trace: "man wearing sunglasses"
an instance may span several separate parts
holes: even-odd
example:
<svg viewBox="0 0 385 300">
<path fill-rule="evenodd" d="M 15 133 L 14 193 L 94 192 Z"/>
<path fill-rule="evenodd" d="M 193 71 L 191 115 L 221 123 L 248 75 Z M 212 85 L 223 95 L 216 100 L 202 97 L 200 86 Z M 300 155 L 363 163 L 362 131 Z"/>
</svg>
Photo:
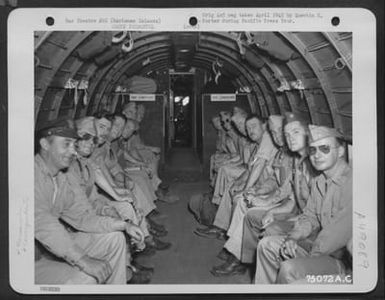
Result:
<svg viewBox="0 0 385 300">
<path fill-rule="evenodd" d="M 293 228 L 285 235 L 278 235 L 265 237 L 259 242 L 257 250 L 257 266 L 255 280 L 256 284 L 279 283 L 289 283 L 310 275 L 321 275 L 340 274 L 345 272 L 347 267 L 343 261 L 346 254 L 345 247 L 352 235 L 352 170 L 345 160 L 345 149 L 341 134 L 336 129 L 320 126 L 309 125 L 309 156 L 313 167 L 321 173 L 313 179 L 307 203 L 303 213 L 299 215 Z"/>
</svg>

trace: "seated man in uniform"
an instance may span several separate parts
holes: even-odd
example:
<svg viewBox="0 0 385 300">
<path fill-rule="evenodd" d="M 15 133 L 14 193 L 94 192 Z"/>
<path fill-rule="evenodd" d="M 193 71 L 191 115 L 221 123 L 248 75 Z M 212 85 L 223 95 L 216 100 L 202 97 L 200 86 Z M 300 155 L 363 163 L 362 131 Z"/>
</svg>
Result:
<svg viewBox="0 0 385 300">
<path fill-rule="evenodd" d="M 227 203 L 231 201 L 228 190 L 231 185 L 231 183 L 247 169 L 247 164 L 250 154 L 250 148 L 255 146 L 247 140 L 246 136 L 245 123 L 247 116 L 246 112 L 234 106 L 234 113 L 231 118 L 234 128 L 230 131 L 238 131 L 234 132 L 237 136 L 235 145 L 237 149 L 237 155 L 231 157 L 220 166 L 217 173 L 215 187 L 212 202 L 219 205 L 219 209 L 215 218 L 214 225 L 216 229 L 218 227 L 223 228 L 222 223 L 222 215 L 221 210 L 222 206 L 228 207 Z M 206 237 L 206 231 L 210 231 L 211 227 L 206 228 L 199 228 L 196 230 L 196 234 Z"/>
<path fill-rule="evenodd" d="M 255 144 L 248 142 L 245 126 L 245 122 L 247 117 L 247 113 L 241 109 L 234 107 L 231 119 L 233 130 L 231 131 L 235 138 L 233 138 L 235 146 L 237 150 L 237 155 L 232 157 L 223 163 L 223 164 L 218 170 L 216 179 L 212 203 L 220 205 L 222 201 L 226 201 L 229 195 L 228 192 L 229 188 L 234 180 L 238 178 L 242 173 L 246 171 L 250 155 L 250 148 L 255 149 Z"/>
<path fill-rule="evenodd" d="M 111 139 L 116 139 L 114 135 L 124 133 L 121 127 L 114 129 L 113 135 L 111 138 L 110 134 L 114 119 L 115 121 L 115 126 L 123 124 L 123 119 L 120 117 L 115 118 L 115 117 L 101 112 L 95 120 L 96 127 L 98 136 L 98 140 L 101 139 L 97 148 L 91 156 L 91 160 L 103 171 L 107 179 L 110 178 L 109 182 L 116 192 L 117 191 L 128 192 L 133 199 L 132 202 L 138 215 L 138 219 L 143 219 L 144 224 L 147 226 L 147 221 L 143 218 L 149 215 L 151 211 L 155 208 L 153 201 L 151 201 L 151 194 L 146 192 L 146 187 L 143 182 L 139 184 L 133 181 L 122 173 L 122 168 L 119 164 L 118 159 L 111 148 Z M 147 249 L 151 247 L 161 251 L 170 248 L 171 244 L 150 236 L 150 239 L 146 239 Z M 166 234 L 165 228 L 154 222 L 151 222 L 150 232 L 154 235 L 162 236 Z M 116 174 L 122 174 L 124 185 L 120 190 L 112 176 L 112 171 Z M 130 190 L 126 189 L 126 185 Z"/>
<path fill-rule="evenodd" d="M 135 130 L 130 138 L 130 156 L 125 155 L 134 163 L 141 166 L 148 174 L 158 200 L 170 203 L 180 200 L 177 196 L 168 194 L 168 185 L 162 183 L 161 179 L 159 178 L 158 171 L 160 148 L 156 147 L 152 147 L 144 145 L 138 133 L 140 123 L 143 119 L 145 110 L 143 105 L 137 106 L 135 102 L 129 102 L 124 107 L 122 112 L 128 120 L 134 121 L 135 126 Z M 141 108 L 138 115 L 138 107 Z"/>
<path fill-rule="evenodd" d="M 128 120 L 122 115 L 116 114 L 113 118 L 112 128 L 109 137 L 110 148 L 108 158 L 106 164 L 110 166 L 110 169 L 116 169 L 122 173 L 126 181 L 128 180 L 133 182 L 132 190 L 137 200 L 136 205 L 148 222 L 149 232 L 154 236 L 152 239 L 153 243 L 147 244 L 153 246 L 158 250 L 163 250 L 168 249 L 171 245 L 170 243 L 164 242 L 157 238 L 158 237 L 166 235 L 167 231 L 163 225 L 156 223 L 152 216 L 155 212 L 156 207 L 154 203 L 156 196 L 146 173 L 141 170 L 131 170 L 127 169 L 125 160 L 120 158 L 122 155 L 120 147 L 125 138 L 122 136 L 127 134 L 127 129 L 133 120 Z"/>
<path fill-rule="evenodd" d="M 126 244 L 123 231 L 139 242 L 144 240 L 142 232 L 136 225 L 115 218 L 98 216 L 87 202 L 78 198 L 85 196 L 79 185 L 69 181 L 66 172 L 72 161 L 75 154 L 75 142 L 78 137 L 72 121 L 62 121 L 52 124 L 47 128 L 40 131 L 38 135 L 39 151 L 35 158 L 35 238 L 42 247 L 50 254 L 51 258 L 43 257 L 35 263 L 35 284 L 93 284 L 97 283 L 118 284 L 123 284 L 133 276 L 126 269 Z M 60 263 L 57 258 L 52 264 L 52 256 L 62 259 Z M 57 266 L 62 263 L 62 268 Z"/>
<path fill-rule="evenodd" d="M 218 238 L 223 239 L 225 233 L 229 228 L 231 220 L 233 208 L 235 207 L 237 198 L 235 194 L 244 191 L 242 190 L 249 191 L 258 181 L 260 185 L 270 177 L 263 175 L 265 167 L 269 165 L 273 159 L 277 151 L 277 147 L 273 143 L 272 139 L 264 123 L 255 114 L 246 119 L 246 125 L 248 136 L 255 143 L 254 148 L 251 152 L 248 164 L 247 165 L 233 183 L 230 189 L 233 189 L 233 192 L 229 192 L 229 187 L 226 188 L 226 194 L 222 199 L 219 205 L 216 217 L 212 227 L 201 229 L 197 229 L 196 233 L 202 236 L 210 238 Z"/>
<path fill-rule="evenodd" d="M 307 148 L 307 135 L 308 131 L 306 122 L 297 115 L 293 113 L 286 113 L 284 121 L 284 133 L 287 145 L 293 157 L 291 163 L 282 171 L 288 174 L 289 194 L 283 193 L 277 198 L 282 200 L 280 204 L 267 210 L 261 210 L 254 208 L 247 211 L 244 221 L 242 240 L 241 262 L 250 264 L 255 262 L 255 254 L 259 240 L 265 235 L 278 234 L 282 234 L 291 230 L 294 223 L 291 219 L 302 212 L 306 204 L 309 194 L 311 179 L 316 175 L 314 169 L 311 165 L 308 155 Z"/>
<path fill-rule="evenodd" d="M 216 152 L 210 157 L 210 185 L 214 186 L 216 177 L 215 176 L 216 170 L 215 172 L 215 167 L 218 163 L 220 161 L 226 160 L 230 158 L 230 148 L 229 150 L 226 144 L 226 134 L 224 128 L 223 129 L 221 122 L 220 117 L 221 116 L 217 115 L 212 118 L 212 123 L 214 128 L 217 132 L 216 148 Z"/>
<path fill-rule="evenodd" d="M 234 204 L 230 225 L 227 234 L 229 237 L 218 257 L 226 260 L 225 263 L 212 269 L 212 274 L 216 276 L 225 276 L 238 274 L 246 271 L 246 267 L 241 262 L 242 236 L 244 215 L 249 211 L 265 212 L 276 207 L 289 196 L 291 189 L 290 180 L 291 164 L 292 158 L 286 149 L 284 141 L 282 129 L 283 117 L 278 115 L 271 115 L 268 120 L 268 129 L 278 150 L 272 162 L 267 165 L 264 170 L 263 180 L 253 187 L 255 191 L 244 194 L 242 193 L 236 195 L 233 200 Z"/>
<path fill-rule="evenodd" d="M 238 136 L 231 122 L 232 113 L 226 111 L 222 111 L 219 113 L 220 119 L 220 123 L 224 131 L 224 142 L 228 151 L 228 155 L 222 157 L 218 157 L 213 163 L 212 170 L 213 175 L 211 187 L 215 188 L 216 181 L 218 170 L 223 166 L 230 163 L 234 160 L 239 160 L 239 156 L 238 149 L 236 145 L 237 144 Z M 218 204 L 221 195 L 217 195 L 213 200 L 213 204 Z"/>
<path fill-rule="evenodd" d="M 134 143 L 135 147 L 139 152 L 143 160 L 149 164 L 150 164 L 152 169 L 156 174 L 159 178 L 158 172 L 160 157 L 161 150 L 159 147 L 149 146 L 144 144 L 138 130 L 135 135 L 135 139 Z M 142 104 L 137 105 L 137 111 L 135 119 L 140 125 L 145 115 L 145 106 Z M 167 190 L 169 186 L 163 183 L 159 183 L 161 188 Z"/>
<path fill-rule="evenodd" d="M 312 181 L 310 195 L 303 213 L 298 217 L 294 226 L 286 235 L 277 235 L 265 237 L 259 242 L 257 250 L 257 263 L 255 279 L 255 284 L 264 284 L 282 282 L 290 282 L 303 278 L 308 274 L 313 272 L 317 275 L 339 274 L 345 272 L 346 267 L 342 261 L 347 243 L 352 236 L 352 169 L 344 159 L 345 150 L 340 133 L 336 129 L 320 126 L 309 125 L 309 154 L 311 163 L 315 169 L 322 172 Z M 317 264 L 314 265 L 313 257 L 317 257 Z M 293 266 L 301 266 L 294 270 Z M 315 236 L 314 240 L 311 235 Z"/>
<path fill-rule="evenodd" d="M 98 144 L 91 156 L 91 159 L 100 169 L 109 183 L 118 194 L 122 194 L 130 197 L 136 199 L 135 201 L 138 205 L 138 208 L 143 209 L 144 207 L 151 206 L 151 200 L 147 198 L 145 193 L 142 188 L 127 177 L 126 177 L 113 154 L 111 159 L 111 143 L 109 140 L 114 116 L 106 112 L 100 112 L 95 115 L 95 125 L 98 137 Z"/>
<path fill-rule="evenodd" d="M 135 176 L 135 173 L 128 174 L 123 168 L 118 161 L 119 148 L 119 140 L 123 132 L 127 120 L 124 115 L 116 114 L 113 117 L 112 126 L 109 134 L 107 143 L 109 146 L 108 153 L 106 157 L 106 165 L 115 179 L 119 174 L 119 181 L 123 183 L 123 187 L 127 186 L 133 193 L 142 196 L 138 196 L 138 208 L 142 210 L 143 213 L 146 217 L 150 212 L 156 208 L 154 201 L 156 200 L 156 196 L 149 180 L 148 181 L 148 176 Z"/>
</svg>

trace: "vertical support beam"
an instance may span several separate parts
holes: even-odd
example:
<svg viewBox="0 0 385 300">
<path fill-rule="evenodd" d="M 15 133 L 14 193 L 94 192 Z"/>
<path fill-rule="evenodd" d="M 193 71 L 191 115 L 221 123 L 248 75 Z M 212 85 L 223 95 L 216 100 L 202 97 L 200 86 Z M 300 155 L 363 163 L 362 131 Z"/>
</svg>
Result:
<svg viewBox="0 0 385 300">
<path fill-rule="evenodd" d="M 333 123 L 334 127 L 338 129 L 343 130 L 343 125 L 341 120 L 338 115 L 338 107 L 336 103 L 336 99 L 330 87 L 328 80 L 323 72 L 321 67 L 318 62 L 311 53 L 306 51 L 306 47 L 303 43 L 299 38 L 299 37 L 292 33 L 286 32 L 280 32 L 280 34 L 296 48 L 298 52 L 302 54 L 303 57 L 319 80 L 324 94 L 329 105 L 329 108 Z"/>
<path fill-rule="evenodd" d="M 351 73 L 352 71 L 352 56 L 351 49 L 348 49 L 345 44 L 342 41 L 338 40 L 338 38 L 334 32 L 322 32 L 325 37 L 334 48 L 335 50 L 343 60 Z"/>
</svg>

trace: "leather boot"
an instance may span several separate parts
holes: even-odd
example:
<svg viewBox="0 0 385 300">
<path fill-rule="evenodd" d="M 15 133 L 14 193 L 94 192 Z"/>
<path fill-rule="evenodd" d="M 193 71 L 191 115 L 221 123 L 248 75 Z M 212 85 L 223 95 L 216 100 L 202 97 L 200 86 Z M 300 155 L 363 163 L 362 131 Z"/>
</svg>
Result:
<svg viewBox="0 0 385 300">
<path fill-rule="evenodd" d="M 154 268 L 150 267 L 147 267 L 142 265 L 137 262 L 138 261 L 133 260 L 131 263 L 131 266 L 136 269 L 140 271 L 143 271 L 148 272 L 152 274 L 154 272 Z"/>
<path fill-rule="evenodd" d="M 153 236 L 152 241 L 147 241 L 146 243 L 146 247 L 151 247 L 159 251 L 166 250 L 170 248 L 172 244 L 170 242 L 166 242 L 159 239 Z"/>
<path fill-rule="evenodd" d="M 156 237 L 162 237 L 166 236 L 168 232 L 165 229 L 164 231 L 158 230 L 153 227 L 151 227 L 148 229 L 150 234 Z"/>
<path fill-rule="evenodd" d="M 127 281 L 127 284 L 148 284 L 151 280 L 152 276 L 152 272 L 145 271 L 141 271 L 137 269 L 134 267 L 130 267 L 132 272 L 132 276 L 130 280 Z"/>
<path fill-rule="evenodd" d="M 217 227 L 211 226 L 213 227 L 203 228 L 198 228 L 193 232 L 199 236 L 211 239 L 217 239 L 224 240 L 226 239 L 226 235 L 224 230 Z"/>
<path fill-rule="evenodd" d="M 225 248 L 221 248 L 223 249 L 218 253 L 217 258 L 218 258 L 224 261 L 228 261 L 233 255 Z"/>
<path fill-rule="evenodd" d="M 213 275 L 218 277 L 227 276 L 231 276 L 245 273 L 247 269 L 245 265 L 240 262 L 236 257 L 232 255 L 233 256 L 229 258 L 229 260 L 222 264 L 223 265 L 213 267 L 211 271 L 210 271 Z"/>
</svg>

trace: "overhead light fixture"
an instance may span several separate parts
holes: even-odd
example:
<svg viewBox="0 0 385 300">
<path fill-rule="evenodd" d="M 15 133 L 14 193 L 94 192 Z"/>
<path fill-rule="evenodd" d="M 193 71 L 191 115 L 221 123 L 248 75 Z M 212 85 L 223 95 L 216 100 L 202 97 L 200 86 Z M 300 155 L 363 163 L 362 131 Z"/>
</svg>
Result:
<svg viewBox="0 0 385 300">
<path fill-rule="evenodd" d="M 180 49 L 179 52 L 186 53 L 186 52 L 190 52 L 190 49 Z"/>
<path fill-rule="evenodd" d="M 178 96 L 177 96 L 174 98 L 174 102 L 177 103 L 181 101 L 182 99 L 182 97 Z"/>
</svg>

